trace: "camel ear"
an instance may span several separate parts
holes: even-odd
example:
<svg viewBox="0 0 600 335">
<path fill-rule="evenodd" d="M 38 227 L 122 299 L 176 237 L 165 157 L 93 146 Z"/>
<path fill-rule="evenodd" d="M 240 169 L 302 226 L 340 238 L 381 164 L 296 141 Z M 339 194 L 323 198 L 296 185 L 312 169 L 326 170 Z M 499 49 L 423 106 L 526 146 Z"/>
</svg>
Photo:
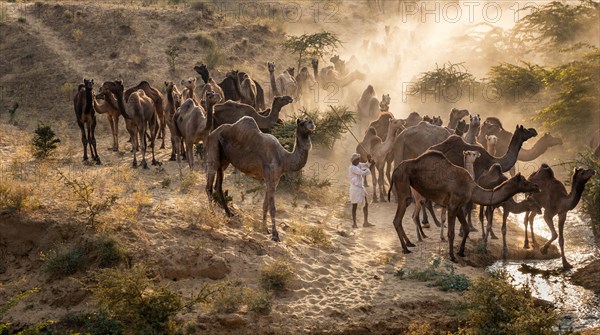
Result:
<svg viewBox="0 0 600 335">
<path fill-rule="evenodd" d="M 296 124 L 299 125 L 300 124 L 300 120 L 298 117 L 296 120 Z"/>
<path fill-rule="evenodd" d="M 116 80 L 116 84 L 117 82 L 120 86 L 121 84 L 122 86 L 123 82 L 122 80 Z"/>
<path fill-rule="evenodd" d="M 166 81 L 164 82 L 165 86 L 168 86 L 168 82 Z"/>
</svg>

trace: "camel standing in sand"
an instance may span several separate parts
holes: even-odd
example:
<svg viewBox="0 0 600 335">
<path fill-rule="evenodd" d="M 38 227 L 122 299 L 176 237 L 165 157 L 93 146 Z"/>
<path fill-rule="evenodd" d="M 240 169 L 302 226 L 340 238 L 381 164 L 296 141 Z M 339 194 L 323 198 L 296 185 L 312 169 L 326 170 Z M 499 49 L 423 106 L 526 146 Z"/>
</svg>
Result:
<svg viewBox="0 0 600 335">
<path fill-rule="evenodd" d="M 376 118 L 380 110 L 380 101 L 377 99 L 375 91 L 372 85 L 368 85 L 366 89 L 362 93 L 361 97 L 357 103 L 357 113 L 360 123 L 368 122 Z"/>
<path fill-rule="evenodd" d="M 575 168 L 571 180 L 571 189 L 568 193 L 563 183 L 555 178 L 553 170 L 546 164 L 542 164 L 540 168 L 527 179 L 540 187 L 541 192 L 533 195 L 533 197 L 544 209 L 544 219 L 552 233 L 551 239 L 547 241 L 541 249 L 542 254 L 546 254 L 548 249 L 552 242 L 558 238 L 562 261 L 564 270 L 572 268 L 567 260 L 564 251 L 564 237 L 563 230 L 567 215 L 567 212 L 575 208 L 580 200 L 586 184 L 595 174 L 595 170 L 587 169 Z M 533 228 L 533 221 L 536 214 L 527 212 L 526 218 L 530 223 Z M 554 216 L 558 216 L 558 233 L 557 235 L 553 220 Z M 533 239 L 533 229 L 532 228 L 531 234 Z M 524 242 L 527 246 L 528 241 Z"/>
<path fill-rule="evenodd" d="M 84 83 L 79 85 L 78 90 L 73 99 L 75 113 L 78 125 L 81 131 L 82 137 L 82 143 L 84 152 L 83 159 L 86 162 L 88 158 L 87 151 L 87 147 L 89 143 L 91 157 L 98 165 L 101 164 L 100 159 L 97 152 L 95 134 L 96 120 L 93 102 L 93 86 L 94 84 L 93 79 L 88 80 L 84 78 Z"/>
<path fill-rule="evenodd" d="M 496 150 L 498 139 L 498 137 L 494 135 L 487 135 L 485 136 L 486 142 L 486 149 L 490 155 L 495 156 L 496 156 Z"/>
<path fill-rule="evenodd" d="M 474 182 L 469 174 L 464 168 L 452 164 L 442 153 L 435 151 L 429 151 L 418 157 L 401 162 L 394 171 L 390 188 L 394 187 L 398 196 L 397 210 L 394 220 L 394 225 L 402 246 L 403 253 L 410 253 L 408 246 L 414 246 L 407 237 L 402 226 L 402 222 L 411 194 L 411 187 L 423 196 L 447 208 L 448 218 L 448 232 L 449 254 L 451 260 L 455 261 L 453 244 L 455 231 L 455 221 L 458 217 L 463 233 L 463 237 L 458 254 L 460 256 L 464 256 L 465 245 L 469 232 L 463 208 L 470 201 L 485 205 L 495 205 L 500 203 L 520 192 L 534 192 L 539 191 L 538 187 L 518 174 L 505 183 L 492 190 L 487 190 L 480 187 Z"/>
<path fill-rule="evenodd" d="M 271 86 L 273 90 L 273 96 L 277 96 L 286 95 L 294 97 L 292 98 L 297 98 L 298 86 L 296 80 L 293 76 L 293 68 L 289 68 L 287 69 L 276 77 L 275 77 L 274 73 L 275 69 L 275 62 L 269 62 L 267 63 L 271 81 Z"/>
<path fill-rule="evenodd" d="M 240 72 L 236 70 L 232 70 L 226 74 L 226 77 L 233 81 L 234 87 L 238 96 L 239 96 L 241 102 L 249 105 L 258 110 L 257 101 L 257 88 L 255 83 L 250 77 L 247 73 Z"/>
<path fill-rule="evenodd" d="M 377 188 L 379 188 L 380 196 L 380 201 L 385 201 L 385 168 L 388 156 L 392 149 L 394 143 L 396 131 L 404 127 L 405 121 L 398 119 L 390 119 L 388 122 L 388 128 L 385 140 L 379 137 L 372 141 L 371 141 L 368 154 L 369 154 L 375 162 L 375 167 L 379 178 L 373 178 L 373 201 L 377 202 Z M 372 168 L 372 175 L 375 171 Z"/>
<path fill-rule="evenodd" d="M 160 148 L 165 148 L 165 130 L 166 126 L 164 110 L 164 99 L 162 93 L 157 89 L 153 87 L 146 81 L 141 81 L 139 84 L 133 87 L 126 89 L 124 93 L 124 97 L 125 101 L 129 100 L 130 95 L 138 90 L 142 90 L 152 101 L 154 105 L 157 116 L 158 131 L 157 136 L 162 140 Z M 126 118 L 126 126 L 130 123 Z"/>
<path fill-rule="evenodd" d="M 155 158 L 154 151 L 154 144 L 158 130 L 158 126 L 156 110 L 153 100 L 145 94 L 144 90 L 140 89 L 133 92 L 129 95 L 128 99 L 125 99 L 123 82 L 120 79 L 115 81 L 102 83 L 102 90 L 108 90 L 115 95 L 120 113 L 127 120 L 129 120 L 128 127 L 128 131 L 131 135 L 133 150 L 133 161 L 132 166 L 137 168 L 137 153 L 141 145 L 142 161 L 142 166 L 145 170 L 148 168 L 145 157 L 147 145 L 146 130 L 150 130 L 150 145 L 152 149 L 152 165 L 157 165 L 158 163 Z"/>
<path fill-rule="evenodd" d="M 177 160 L 180 164 L 181 150 L 179 147 L 180 139 L 185 143 L 186 155 L 190 169 L 193 169 L 194 165 L 193 145 L 202 141 L 205 145 L 209 133 L 213 126 L 213 106 L 221 100 L 221 96 L 217 93 L 207 91 L 205 99 L 207 107 L 205 116 L 201 106 L 196 106 L 192 99 L 187 99 L 178 110 L 173 117 L 176 137 L 175 142 L 177 146 Z"/>
<path fill-rule="evenodd" d="M 177 110 L 181 105 L 182 101 L 182 96 L 175 84 L 171 81 L 165 81 L 165 85 L 167 98 L 165 108 L 165 118 L 167 126 L 171 135 L 171 152 L 170 161 L 176 161 L 177 144 L 181 145 L 182 151 L 186 151 L 183 148 L 183 141 L 181 138 L 178 144 L 176 142 L 177 137 L 175 125 L 173 118 Z"/>
<path fill-rule="evenodd" d="M 480 118 L 479 114 L 475 115 L 470 116 L 470 119 L 469 128 L 467 132 L 464 136 L 465 142 L 469 144 L 477 144 L 477 136 L 480 130 Z"/>
<path fill-rule="evenodd" d="M 216 189 L 217 198 L 228 215 L 233 215 L 224 198 L 222 187 L 224 171 L 230 164 L 245 174 L 257 180 L 264 180 L 266 184 L 266 191 L 263 206 L 263 225 L 266 226 L 267 212 L 270 213 L 272 224 L 272 237 L 273 241 L 280 241 L 275 219 L 276 214 L 275 199 L 275 194 L 278 183 L 283 173 L 299 171 L 305 166 L 311 146 L 310 136 L 316 127 L 311 120 L 303 120 L 297 119 L 296 140 L 294 148 L 292 152 L 285 150 L 274 136 L 262 133 L 253 118 L 246 116 L 235 123 L 222 125 L 209 134 L 207 144 L 207 182 L 206 189 L 209 200 L 212 199 L 213 185 Z M 216 186 L 214 184 L 216 174 Z"/>
<path fill-rule="evenodd" d="M 304 106 L 308 105 L 316 99 L 310 99 L 314 96 L 310 94 L 310 91 L 314 89 L 315 81 L 314 77 L 312 75 L 309 71 L 307 67 L 302 67 L 295 79 L 297 83 L 298 87 L 297 96 L 298 94 L 300 104 Z"/>
<path fill-rule="evenodd" d="M 272 127 L 279 123 L 279 115 L 283 107 L 293 102 L 293 98 L 289 96 L 279 96 L 274 97 L 272 105 L 268 114 L 264 116 L 257 112 L 252 106 L 238 102 L 230 101 L 215 106 L 213 126 L 215 128 L 225 124 L 233 124 L 243 117 L 248 116 L 252 117 L 257 123 L 261 131 L 269 133 Z"/>
<path fill-rule="evenodd" d="M 100 95 L 94 96 L 93 102 L 94 109 L 97 113 L 106 115 L 110 126 L 113 139 L 113 145 L 111 149 L 114 151 L 118 151 L 119 149 L 118 139 L 119 135 L 118 127 L 120 114 L 115 97 L 110 91 L 102 91 Z M 96 100 L 99 99 L 101 95 L 103 102 L 101 103 Z"/>
</svg>

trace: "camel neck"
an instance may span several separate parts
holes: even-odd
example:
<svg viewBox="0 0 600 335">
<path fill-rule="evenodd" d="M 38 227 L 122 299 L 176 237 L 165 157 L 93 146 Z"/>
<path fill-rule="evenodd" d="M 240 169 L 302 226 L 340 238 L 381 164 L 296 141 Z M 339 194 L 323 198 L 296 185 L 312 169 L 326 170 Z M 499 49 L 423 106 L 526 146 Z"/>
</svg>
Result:
<svg viewBox="0 0 600 335">
<path fill-rule="evenodd" d="M 395 134 L 398 128 L 393 126 L 390 122 L 390 124 L 388 127 L 387 135 L 382 145 L 382 151 L 388 153 L 392 148 L 394 144 L 396 138 Z"/>
<path fill-rule="evenodd" d="M 509 171 L 513 167 L 517 160 L 519 152 L 524 142 L 521 136 L 518 136 L 517 132 L 514 133 L 509 144 L 508 151 L 500 158 L 494 158 L 493 163 L 499 163 L 501 166 L 503 172 Z"/>
<path fill-rule="evenodd" d="M 537 158 L 541 155 L 546 152 L 549 147 L 546 143 L 540 143 L 545 141 L 541 140 L 538 140 L 531 149 L 529 149 L 521 148 L 518 154 L 518 160 L 523 161 L 531 161 Z"/>
<path fill-rule="evenodd" d="M 585 186 L 585 182 L 580 181 L 573 178 L 572 180 L 571 189 L 567 198 L 565 199 L 566 203 L 566 207 L 569 211 L 576 207 L 580 200 L 582 196 Z"/>
<path fill-rule="evenodd" d="M 450 129 L 456 129 L 456 128 L 458 124 L 459 119 L 454 118 L 450 117 L 450 119 L 449 123 L 447 127 Z"/>
<path fill-rule="evenodd" d="M 280 95 L 277 88 L 276 83 L 274 72 L 269 71 L 271 72 L 269 72 L 270 77 L 270 81 L 271 87 L 273 94 L 273 96 L 278 96 Z"/>
<path fill-rule="evenodd" d="M 475 144 L 477 135 L 479 132 L 480 126 L 476 126 L 470 125 L 470 126 L 465 136 L 465 141 L 470 144 Z"/>
<path fill-rule="evenodd" d="M 301 170 L 306 164 L 308 158 L 308 154 L 311 147 L 311 142 L 309 134 L 301 134 L 297 128 L 296 134 L 296 138 L 294 148 L 292 152 L 287 152 L 287 159 L 283 160 L 284 161 L 283 172 L 293 172 Z"/>
<path fill-rule="evenodd" d="M 488 143 L 487 146 L 487 150 L 490 155 L 495 156 L 496 152 L 496 144 Z"/>
<path fill-rule="evenodd" d="M 84 113 L 85 114 L 91 114 L 93 111 L 93 94 L 91 89 L 87 89 L 86 87 L 85 91 L 86 107 Z"/>
<path fill-rule="evenodd" d="M 206 121 L 205 125 L 204 130 L 205 131 L 207 132 L 211 130 L 213 126 L 213 110 L 214 104 L 208 101 L 208 98 L 206 101 Z"/>
<path fill-rule="evenodd" d="M 474 166 L 474 162 L 466 162 L 465 165 L 465 169 L 467 170 L 473 180 L 475 177 Z"/>
<path fill-rule="evenodd" d="M 204 84 L 208 84 L 210 79 L 210 76 L 207 74 L 201 74 L 201 77 L 204 82 Z"/>
<path fill-rule="evenodd" d="M 491 190 L 484 189 L 475 183 L 473 183 L 473 190 L 471 200 L 475 203 L 482 205 L 489 206 L 495 206 L 507 200 L 517 193 L 519 193 L 515 190 L 510 188 L 508 181 L 502 184 Z"/>
<path fill-rule="evenodd" d="M 269 113 L 267 117 L 272 124 L 274 124 L 278 121 L 280 112 L 282 107 L 284 107 L 279 103 L 275 103 L 275 100 L 272 104 L 270 113 Z"/>
<path fill-rule="evenodd" d="M 127 112 L 124 100 L 124 94 L 121 90 L 121 92 L 116 93 L 116 97 L 118 108 L 122 116 L 126 119 L 132 119 L 132 118 Z"/>
</svg>

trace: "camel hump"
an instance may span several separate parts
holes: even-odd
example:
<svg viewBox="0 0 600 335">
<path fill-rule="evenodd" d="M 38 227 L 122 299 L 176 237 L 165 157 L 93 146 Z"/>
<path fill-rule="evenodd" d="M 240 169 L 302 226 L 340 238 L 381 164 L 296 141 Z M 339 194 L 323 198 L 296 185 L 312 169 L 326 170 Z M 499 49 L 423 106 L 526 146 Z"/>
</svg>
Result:
<svg viewBox="0 0 600 335">
<path fill-rule="evenodd" d="M 439 151 L 430 149 L 421 155 L 421 157 L 440 158 L 446 160 L 446 156 L 443 153 Z"/>
</svg>

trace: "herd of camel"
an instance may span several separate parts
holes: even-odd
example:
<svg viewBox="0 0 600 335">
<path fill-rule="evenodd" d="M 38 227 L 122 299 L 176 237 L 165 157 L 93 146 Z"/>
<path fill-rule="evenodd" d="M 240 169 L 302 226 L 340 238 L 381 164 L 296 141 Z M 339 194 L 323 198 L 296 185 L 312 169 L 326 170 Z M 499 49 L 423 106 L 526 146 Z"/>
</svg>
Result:
<svg viewBox="0 0 600 335">
<path fill-rule="evenodd" d="M 567 212 L 577 206 L 586 183 L 594 174 L 594 170 L 574 169 L 570 193 L 555 176 L 550 166 L 544 164 L 527 179 L 518 174 L 508 179 L 503 173 L 513 173 L 516 160 L 530 161 L 540 156 L 550 147 L 562 144 L 560 139 L 545 133 L 530 150 L 521 148 L 524 142 L 538 134 L 534 129 L 517 126 L 514 133 L 505 130 L 499 118 L 489 117 L 482 122 L 479 115 L 471 115 L 467 110 L 454 108 L 450 112 L 448 125 L 443 127 L 442 117 L 430 117 L 412 113 L 406 119 L 397 119 L 389 110 L 391 99 L 387 93 L 378 99 L 373 86 L 368 85 L 357 103 L 358 126 L 367 128 L 356 150 L 363 158 L 370 157 L 376 162 L 372 167 L 373 201 L 386 201 L 386 180 L 389 184 L 387 199 L 394 193 L 397 201 L 397 211 L 393 223 L 405 254 L 414 246 L 404 231 L 402 221 L 407 207 L 411 202 L 415 203 L 413 215 L 419 241 L 426 237 L 422 228 L 427 226 L 426 208 L 432 214 L 434 222 L 442 229 L 440 236 L 443 241 L 444 213 L 440 224 L 434 213 L 433 203 L 439 204 L 447 214 L 449 254 L 451 260 L 455 260 L 453 244 L 456 218 L 460 221 L 462 239 L 458 255 L 463 256 L 468 233 L 476 230 L 470 220 L 473 204 L 480 205 L 479 215 L 484 245 L 489 237 L 496 238 L 491 228 L 494 208 L 503 207 L 503 257 L 507 256 L 506 223 L 508 213 L 525 213 L 525 248 L 529 248 L 528 224 L 534 246 L 533 218 L 542 212 L 553 236 L 540 250 L 545 253 L 552 242 L 558 238 L 564 268 L 571 267 L 564 254 L 563 229 Z M 207 177 L 206 191 L 211 202 L 215 197 L 228 215 L 234 215 L 225 199 L 222 187 L 225 169 L 231 165 L 250 177 L 265 181 L 266 189 L 263 205 L 263 226 L 270 214 L 272 240 L 279 241 L 276 223 L 275 191 L 283 173 L 302 170 L 307 161 L 315 125 L 311 119 L 296 119 L 296 141 L 292 151 L 287 151 L 269 131 L 280 122 L 279 116 L 283 106 L 299 103 L 303 105 L 310 100 L 309 91 L 314 84 L 346 86 L 356 80 L 365 80 L 365 75 L 357 71 L 347 71 L 340 57 L 332 57 L 332 65 L 318 71 L 318 61 L 312 60 L 313 75 L 304 66 L 295 77 L 293 67 L 276 76 L 274 62 L 267 63 L 273 96 L 270 108 L 265 107 L 265 91 L 248 73 L 231 70 L 219 84 L 212 78 L 204 63 L 193 67 L 205 83 L 196 96 L 196 78 L 181 80 L 181 92 L 172 81 L 164 82 L 164 93 L 144 81 L 126 90 L 121 80 L 105 81 L 95 95 L 93 79 L 85 79 L 79 86 L 74 98 L 75 113 L 82 135 L 83 159 L 87 160 L 89 147 L 92 160 L 100 164 L 95 138 L 96 112 L 107 115 L 113 136 L 113 150 L 118 151 L 118 119 L 123 115 L 132 146 L 133 167 L 137 166 L 137 152 L 141 151 L 141 166 L 147 169 L 146 148 L 150 146 L 153 166 L 159 163 L 155 158 L 155 140 L 162 139 L 161 148 L 165 148 L 166 128 L 171 134 L 171 160 L 187 159 L 190 169 L 194 166 L 193 145 L 203 142 Z M 527 193 L 528 197 L 517 204 L 512 197 L 518 193 Z M 558 216 L 558 234 L 553 223 L 554 216 Z M 422 226 L 419 217 L 421 209 L 424 217 Z M 484 216 L 488 223 L 484 228 Z"/>
</svg>

